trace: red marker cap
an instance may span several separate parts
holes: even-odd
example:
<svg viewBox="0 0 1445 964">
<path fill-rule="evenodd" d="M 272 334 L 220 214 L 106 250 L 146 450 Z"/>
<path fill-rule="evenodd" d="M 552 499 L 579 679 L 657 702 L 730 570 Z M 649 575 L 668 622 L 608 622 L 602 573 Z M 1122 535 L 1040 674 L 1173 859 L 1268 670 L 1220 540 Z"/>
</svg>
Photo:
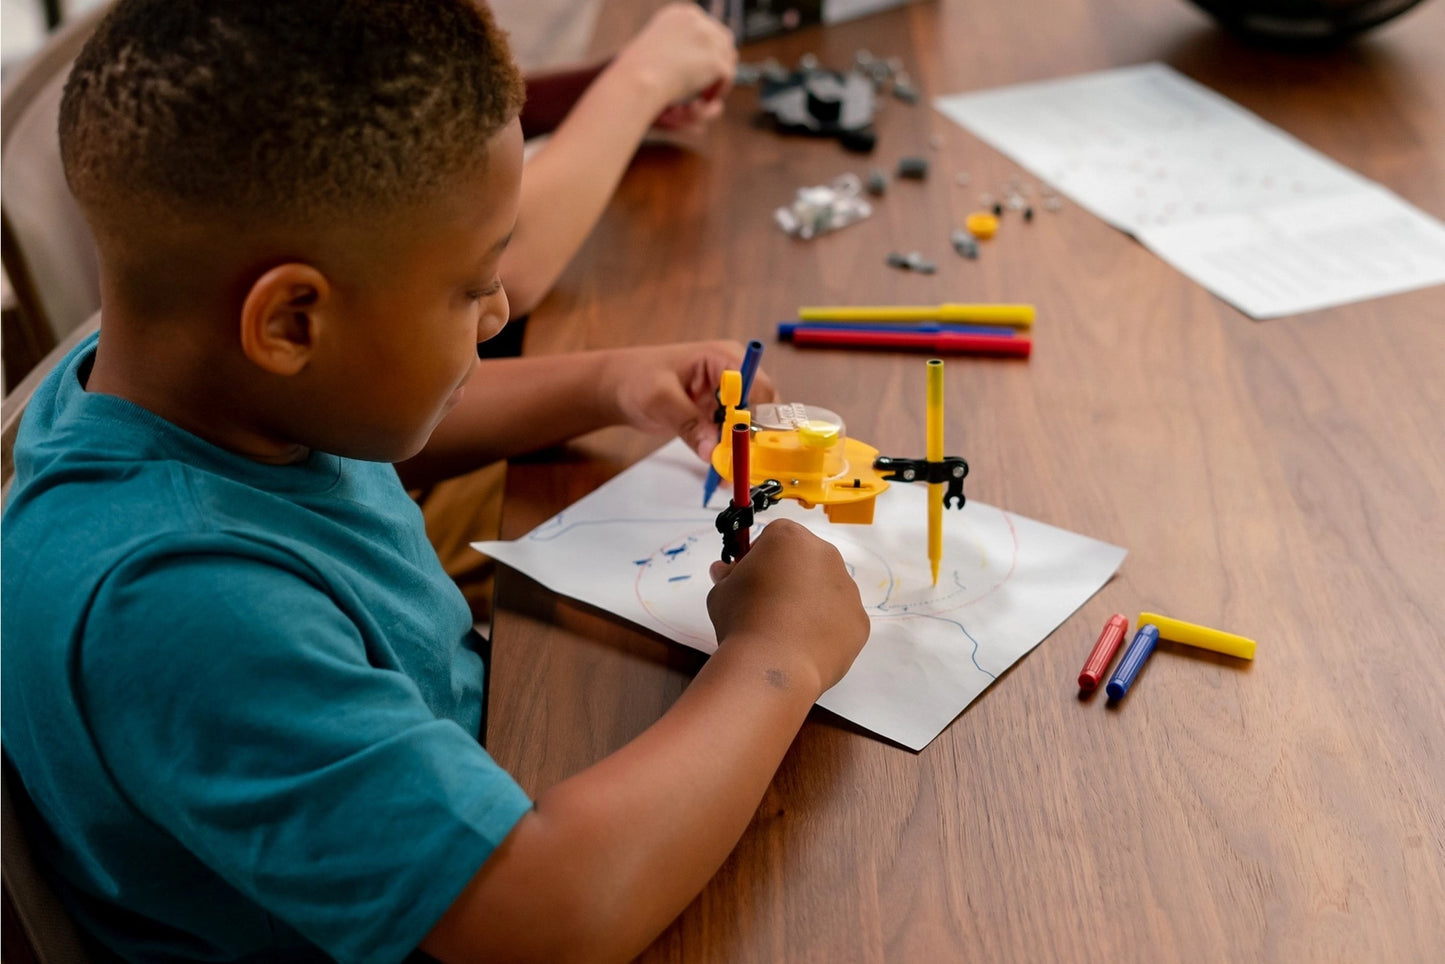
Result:
<svg viewBox="0 0 1445 964">
<path fill-rule="evenodd" d="M 1097 688 L 1107 672 L 1109 666 L 1128 629 L 1129 621 L 1123 614 L 1114 614 L 1109 619 L 1100 634 L 1078 678 L 1078 686 L 1082 691 L 1090 692 Z"/>
</svg>

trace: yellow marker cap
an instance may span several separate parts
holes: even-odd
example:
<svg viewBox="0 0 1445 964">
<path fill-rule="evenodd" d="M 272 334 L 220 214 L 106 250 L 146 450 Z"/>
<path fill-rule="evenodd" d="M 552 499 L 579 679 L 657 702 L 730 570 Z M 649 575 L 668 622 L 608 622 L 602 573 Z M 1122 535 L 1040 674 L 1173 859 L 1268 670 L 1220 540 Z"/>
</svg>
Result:
<svg viewBox="0 0 1445 964">
<path fill-rule="evenodd" d="M 1197 647 L 1243 659 L 1254 659 L 1257 641 L 1240 636 L 1148 612 L 1140 612 L 1136 625 L 1141 626 L 1152 624 L 1158 628 L 1161 639 Z"/>
<path fill-rule="evenodd" d="M 802 443 L 809 448 L 825 449 L 837 442 L 839 435 L 839 425 L 830 422 L 816 419 L 808 419 L 801 422 L 796 429 Z"/>
</svg>

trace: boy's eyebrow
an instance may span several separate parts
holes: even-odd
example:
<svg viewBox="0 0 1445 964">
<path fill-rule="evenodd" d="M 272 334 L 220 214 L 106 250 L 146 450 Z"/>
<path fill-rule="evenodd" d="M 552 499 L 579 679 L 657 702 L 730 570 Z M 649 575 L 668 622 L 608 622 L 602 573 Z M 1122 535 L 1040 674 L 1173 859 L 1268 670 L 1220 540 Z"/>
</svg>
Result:
<svg viewBox="0 0 1445 964">
<path fill-rule="evenodd" d="M 509 233 L 495 244 L 491 249 L 489 253 L 494 254 L 500 253 L 506 249 L 512 239 L 514 231 Z"/>
</svg>

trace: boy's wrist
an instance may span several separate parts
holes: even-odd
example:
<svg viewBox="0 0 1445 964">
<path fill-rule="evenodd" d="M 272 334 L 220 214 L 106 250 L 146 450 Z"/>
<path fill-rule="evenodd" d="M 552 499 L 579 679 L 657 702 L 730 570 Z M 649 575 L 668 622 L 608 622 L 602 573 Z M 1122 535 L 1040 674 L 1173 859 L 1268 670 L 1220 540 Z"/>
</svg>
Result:
<svg viewBox="0 0 1445 964">
<path fill-rule="evenodd" d="M 720 668 L 743 679 L 758 682 L 782 695 L 805 700 L 810 706 L 826 691 L 820 669 L 789 643 L 781 643 L 770 635 L 748 631 L 736 631 L 719 640 L 718 650 L 712 659 L 721 663 Z"/>
<path fill-rule="evenodd" d="M 590 353 L 597 363 L 596 375 L 591 380 L 593 395 L 591 402 L 593 411 L 599 413 L 601 426 L 606 427 L 630 424 L 621 401 L 621 382 L 627 368 L 624 351 L 617 349 L 599 349 Z"/>
</svg>

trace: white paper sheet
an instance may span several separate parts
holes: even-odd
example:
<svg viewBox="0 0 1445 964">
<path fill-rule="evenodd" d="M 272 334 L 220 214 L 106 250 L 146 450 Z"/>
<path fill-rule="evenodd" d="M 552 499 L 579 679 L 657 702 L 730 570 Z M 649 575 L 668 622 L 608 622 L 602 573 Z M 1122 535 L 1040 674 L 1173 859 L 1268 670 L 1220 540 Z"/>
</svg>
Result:
<svg viewBox="0 0 1445 964">
<path fill-rule="evenodd" d="M 1445 226 L 1383 188 L 1322 155 L 1220 95 L 1161 64 L 1153 63 L 1074 77 L 938 98 L 937 109 L 1106 221 L 1131 234 L 1166 261 L 1251 317 L 1270 318 L 1445 283 Z"/>
<path fill-rule="evenodd" d="M 1124 559 L 1125 550 L 972 501 L 945 514 L 944 554 L 937 588 L 932 585 L 926 550 L 926 486 L 894 484 L 878 498 L 872 526 L 832 525 L 821 512 L 786 501 L 766 511 L 760 520 L 791 517 L 838 547 L 852 571 L 872 620 L 871 638 L 846 677 L 824 695 L 819 704 L 865 728 L 915 750 L 922 749 L 1006 669 L 1045 638 L 1112 576 Z M 705 608 L 709 564 L 720 555 L 721 539 L 713 524 L 718 510 L 699 507 L 705 468 L 681 441 L 674 441 L 523 537 L 510 542 L 478 542 L 474 547 L 558 592 L 615 613 L 658 634 L 706 653 L 718 645 Z M 727 504 L 721 492 L 714 504 Z"/>
</svg>

